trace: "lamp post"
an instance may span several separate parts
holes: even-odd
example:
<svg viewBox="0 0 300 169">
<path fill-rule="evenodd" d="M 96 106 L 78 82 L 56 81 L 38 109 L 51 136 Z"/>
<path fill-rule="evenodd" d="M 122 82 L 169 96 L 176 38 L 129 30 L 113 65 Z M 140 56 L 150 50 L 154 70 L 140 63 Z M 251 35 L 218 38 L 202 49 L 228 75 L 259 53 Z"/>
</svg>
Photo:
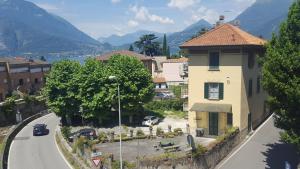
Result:
<svg viewBox="0 0 300 169">
<path fill-rule="evenodd" d="M 121 125 L 121 114 L 120 99 L 120 89 L 119 84 L 117 81 L 118 91 L 118 98 L 119 114 L 119 130 L 120 146 L 120 169 L 123 169 L 122 156 L 122 132 L 121 128 L 122 130 Z M 118 78 L 115 76 L 109 76 L 110 81 L 111 80 L 114 80 Z"/>
</svg>

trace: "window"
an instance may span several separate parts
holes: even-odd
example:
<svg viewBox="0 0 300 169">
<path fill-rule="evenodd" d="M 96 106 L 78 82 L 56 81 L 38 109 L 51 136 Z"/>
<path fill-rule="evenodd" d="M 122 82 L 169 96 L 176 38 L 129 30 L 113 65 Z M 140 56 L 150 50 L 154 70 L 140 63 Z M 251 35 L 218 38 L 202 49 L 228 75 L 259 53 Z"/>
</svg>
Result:
<svg viewBox="0 0 300 169">
<path fill-rule="evenodd" d="M 38 84 L 38 79 L 36 77 L 34 81 L 35 81 L 35 84 Z"/>
<path fill-rule="evenodd" d="M 23 79 L 19 79 L 19 85 L 23 85 L 24 83 Z"/>
<path fill-rule="evenodd" d="M 261 81 L 260 83 L 260 77 L 258 75 L 257 79 L 257 83 L 256 92 L 259 93 L 260 93 L 260 85 Z"/>
<path fill-rule="evenodd" d="M 214 100 L 221 100 L 223 99 L 224 87 L 223 83 L 205 83 L 204 92 L 205 96 L 203 96 L 207 99 Z"/>
<path fill-rule="evenodd" d="M 251 69 L 254 67 L 255 61 L 255 56 L 253 52 L 249 52 L 248 55 L 248 68 Z"/>
<path fill-rule="evenodd" d="M 158 88 L 161 88 L 161 84 L 160 83 Z"/>
<path fill-rule="evenodd" d="M 209 70 L 219 70 L 219 52 L 210 52 L 209 55 Z"/>
<path fill-rule="evenodd" d="M 227 126 L 232 126 L 233 120 L 233 114 L 231 113 L 227 113 Z"/>
<path fill-rule="evenodd" d="M 248 83 L 248 97 L 251 97 L 252 95 L 252 79 L 250 79 Z"/>
</svg>

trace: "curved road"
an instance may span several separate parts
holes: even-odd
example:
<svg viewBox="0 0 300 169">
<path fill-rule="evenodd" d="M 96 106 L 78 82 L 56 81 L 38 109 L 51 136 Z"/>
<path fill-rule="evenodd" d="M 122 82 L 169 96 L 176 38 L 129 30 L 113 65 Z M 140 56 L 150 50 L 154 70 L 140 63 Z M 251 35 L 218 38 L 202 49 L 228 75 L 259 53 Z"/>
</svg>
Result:
<svg viewBox="0 0 300 169">
<path fill-rule="evenodd" d="M 8 164 L 8 169 L 70 169 L 70 168 L 65 161 L 57 148 L 55 141 L 55 130 L 59 120 L 53 113 L 47 115 L 37 119 L 25 126 L 17 135 L 11 145 L 9 153 Z M 47 128 L 49 129 L 49 134 L 45 136 L 33 136 L 32 134 L 33 126 L 38 123 L 43 123 L 47 124 Z"/>
</svg>

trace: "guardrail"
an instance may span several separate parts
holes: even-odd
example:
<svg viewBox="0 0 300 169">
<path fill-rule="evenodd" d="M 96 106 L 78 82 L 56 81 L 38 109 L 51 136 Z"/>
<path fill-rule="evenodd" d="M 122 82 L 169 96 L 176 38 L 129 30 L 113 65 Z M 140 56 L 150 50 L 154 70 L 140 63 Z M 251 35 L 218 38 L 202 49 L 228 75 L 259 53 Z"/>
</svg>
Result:
<svg viewBox="0 0 300 169">
<path fill-rule="evenodd" d="M 24 120 L 18 124 L 8 133 L 4 139 L 3 143 L 3 147 L 0 153 L 0 157 L 1 161 L 0 169 L 7 169 L 8 162 L 8 158 L 10 146 L 12 142 L 15 137 L 26 125 L 32 121 L 49 113 L 48 110 L 47 111 L 43 111 L 32 116 Z"/>
</svg>

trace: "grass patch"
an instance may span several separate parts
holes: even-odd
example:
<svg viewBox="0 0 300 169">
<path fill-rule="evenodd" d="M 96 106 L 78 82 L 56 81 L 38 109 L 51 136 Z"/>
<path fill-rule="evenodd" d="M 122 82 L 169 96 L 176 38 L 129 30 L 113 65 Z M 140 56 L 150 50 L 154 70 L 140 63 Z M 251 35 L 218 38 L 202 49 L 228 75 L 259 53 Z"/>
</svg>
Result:
<svg viewBox="0 0 300 169">
<path fill-rule="evenodd" d="M 157 115 L 158 113 L 160 117 L 166 117 L 179 118 L 181 119 L 186 117 L 187 116 L 187 112 L 172 110 L 168 111 L 162 110 L 156 110 L 154 111 Z"/>
<path fill-rule="evenodd" d="M 74 169 L 80 169 L 80 167 L 74 159 L 73 158 L 71 153 L 70 155 L 70 152 L 64 147 L 63 147 L 61 142 L 57 135 L 57 132 L 55 135 L 55 138 L 59 148 L 63 154 L 64 156 L 67 160 L 72 166 Z"/>
</svg>

